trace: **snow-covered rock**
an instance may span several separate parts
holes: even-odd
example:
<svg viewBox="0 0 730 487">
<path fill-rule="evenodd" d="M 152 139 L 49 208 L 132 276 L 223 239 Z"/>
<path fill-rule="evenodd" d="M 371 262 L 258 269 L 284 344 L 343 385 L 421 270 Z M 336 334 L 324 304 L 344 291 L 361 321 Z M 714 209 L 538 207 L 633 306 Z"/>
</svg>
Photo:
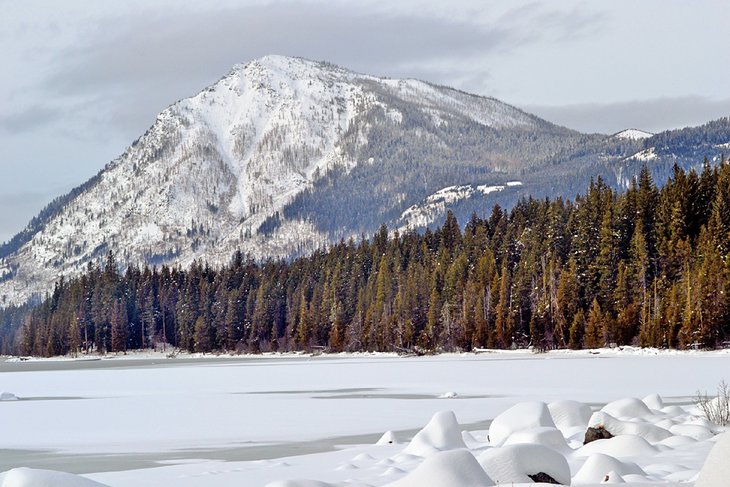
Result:
<svg viewBox="0 0 730 487">
<path fill-rule="evenodd" d="M 22 467 L 16 468 L 0 474 L 0 487 L 104 487 L 104 484 L 93 481 L 84 477 L 58 471 L 35 469 Z"/>
<path fill-rule="evenodd" d="M 504 443 L 504 445 L 523 444 L 535 444 L 545 446 L 564 453 L 570 450 L 565 438 L 558 429 L 550 427 L 540 427 L 531 429 L 518 431 L 510 435 Z"/>
<path fill-rule="evenodd" d="M 390 431 L 386 431 L 376 443 L 376 445 L 398 444 L 399 442 L 394 432 Z"/>
<path fill-rule="evenodd" d="M 523 483 L 532 483 L 533 479 L 529 476 L 544 473 L 564 485 L 570 485 L 570 469 L 565 456 L 552 449 L 541 445 L 527 444 L 515 444 L 490 449 L 479 455 L 478 459 L 479 463 L 490 477 L 498 484 Z"/>
<path fill-rule="evenodd" d="M 443 411 L 435 414 L 429 422 L 422 430 L 417 433 L 408 445 L 403 451 L 403 453 L 425 457 L 435 452 L 449 450 L 466 448 L 461 433 L 455 414 L 451 411 Z"/>
<path fill-rule="evenodd" d="M 17 401 L 18 397 L 13 393 L 9 392 L 0 392 L 0 401 Z"/>
<path fill-rule="evenodd" d="M 493 480 L 485 472 L 472 454 L 464 449 L 435 453 L 427 458 L 412 472 L 406 476 L 386 486 L 390 487 L 484 487 L 496 485 Z"/>
<path fill-rule="evenodd" d="M 589 421 L 589 426 L 594 427 L 603 427 L 614 436 L 625 435 L 634 435 L 642 437 L 650 443 L 655 443 L 673 436 L 671 432 L 654 424 L 639 420 L 635 421 L 618 419 L 604 411 L 597 411 L 591 417 Z"/>
<path fill-rule="evenodd" d="M 604 481 L 608 475 L 610 481 L 610 475 L 613 471 L 625 478 L 626 475 L 634 475 L 645 476 L 646 474 L 639 466 L 632 462 L 623 462 L 611 456 L 599 453 L 593 453 L 585 462 L 572 479 L 572 485 L 591 484 L 596 484 Z"/>
<path fill-rule="evenodd" d="M 501 445 L 514 433 L 519 431 L 542 427 L 556 427 L 549 410 L 546 404 L 542 402 L 523 402 L 515 405 L 497 416 L 492 422 L 489 429 L 489 439 L 491 444 L 497 446 Z"/>
</svg>

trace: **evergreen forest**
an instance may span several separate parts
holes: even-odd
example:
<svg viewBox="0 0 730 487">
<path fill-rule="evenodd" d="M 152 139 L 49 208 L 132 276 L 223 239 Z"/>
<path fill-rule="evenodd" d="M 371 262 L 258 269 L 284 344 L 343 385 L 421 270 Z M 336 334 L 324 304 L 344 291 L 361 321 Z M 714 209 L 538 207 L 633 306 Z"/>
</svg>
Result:
<svg viewBox="0 0 730 487">
<path fill-rule="evenodd" d="M 0 336 L 4 353 L 47 356 L 64 354 L 125 352 L 166 343 L 192 352 L 339 351 L 390 351 L 410 353 L 525 347 L 541 350 L 556 348 L 592 348 L 627 344 L 671 348 L 713 348 L 725 345 L 730 336 L 730 164 L 723 160 L 717 167 L 706 163 L 700 173 L 675 166 L 670 180 L 658 188 L 646 166 L 626 191 L 616 193 L 599 177 L 575 200 L 525 198 L 508 211 L 496 206 L 482 215 L 475 214 L 462 226 L 450 212 L 440 228 L 422 234 L 390 232 L 384 225 L 371 239 L 351 239 L 294 260 L 255 261 L 237 252 L 226 267 L 215 269 L 200 261 L 185 269 L 170 266 L 119 269 L 112 252 L 104 262 L 90 263 L 81 276 L 58 281 L 52 293 L 36 307 L 7 308 L 0 313 Z"/>
</svg>

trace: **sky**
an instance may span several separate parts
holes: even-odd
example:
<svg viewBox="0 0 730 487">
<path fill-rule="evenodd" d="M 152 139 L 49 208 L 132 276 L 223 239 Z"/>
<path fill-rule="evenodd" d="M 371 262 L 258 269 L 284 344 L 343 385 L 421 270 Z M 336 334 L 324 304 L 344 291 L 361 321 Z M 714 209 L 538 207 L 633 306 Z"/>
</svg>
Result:
<svg viewBox="0 0 730 487">
<path fill-rule="evenodd" d="M 698 124 L 730 114 L 730 64 L 728 60 L 730 4 L 727 0 L 550 0 L 452 0 L 439 2 L 376 0 L 341 1 L 279 0 L 155 0 L 112 2 L 93 0 L 0 0 L 0 180 L 0 242 L 21 230 L 47 203 L 93 176 L 152 125 L 158 112 L 179 99 L 193 95 L 226 74 L 232 66 L 272 53 L 332 62 L 362 73 L 398 78 L 413 77 L 500 99 L 556 123 L 585 132 L 614 133 L 628 127 L 654 132 Z"/>
</svg>

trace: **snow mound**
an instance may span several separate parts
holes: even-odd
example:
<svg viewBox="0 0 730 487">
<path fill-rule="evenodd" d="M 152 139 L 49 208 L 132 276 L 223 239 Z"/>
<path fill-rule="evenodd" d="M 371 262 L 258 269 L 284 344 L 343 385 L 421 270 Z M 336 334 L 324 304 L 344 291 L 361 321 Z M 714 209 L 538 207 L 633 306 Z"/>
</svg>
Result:
<svg viewBox="0 0 730 487">
<path fill-rule="evenodd" d="M 417 433 L 408 445 L 402 452 L 406 454 L 415 455 L 424 457 L 438 451 L 466 448 L 455 415 L 452 411 L 443 411 L 435 414 L 429 422 L 422 430 Z"/>
<path fill-rule="evenodd" d="M 564 435 L 576 427 L 581 427 L 584 431 L 592 414 L 590 407 L 585 404 L 576 401 L 568 400 L 562 400 L 548 404 L 548 409 L 553 420 L 556 426 Z"/>
<path fill-rule="evenodd" d="M 689 437 L 699 441 L 702 441 L 710 438 L 714 436 L 713 432 L 705 426 L 697 424 L 679 424 L 671 427 L 669 430 L 672 434 L 676 435 Z"/>
<path fill-rule="evenodd" d="M 673 448 L 683 447 L 697 442 L 695 439 L 687 436 L 672 436 L 655 444 L 659 445 L 666 446 L 666 447 Z"/>
<path fill-rule="evenodd" d="M 611 456 L 599 453 L 593 453 L 585 462 L 572 479 L 572 485 L 589 484 L 596 484 L 604 481 L 607 475 L 609 476 L 609 482 L 611 473 L 615 473 L 623 477 L 630 475 L 646 476 L 645 472 L 637 465 L 631 462 L 622 462 Z"/>
<path fill-rule="evenodd" d="M 567 443 L 561 432 L 558 429 L 549 427 L 542 427 L 528 430 L 524 430 L 516 432 L 509 436 L 503 445 L 524 444 L 533 444 L 545 446 L 560 452 L 567 452 L 569 448 Z"/>
<path fill-rule="evenodd" d="M 550 427 L 555 428 L 555 424 L 552 418 L 549 410 L 546 404 L 542 402 L 522 402 L 513 406 L 496 417 L 491 424 L 489 430 L 489 439 L 491 444 L 495 446 L 501 445 L 514 433 L 518 431 L 542 427 Z"/>
<path fill-rule="evenodd" d="M 641 400 L 648 408 L 654 410 L 661 410 L 665 407 L 662 399 L 660 395 L 655 393 L 647 396 Z"/>
<path fill-rule="evenodd" d="M 730 432 L 726 432 L 719 436 L 716 443 L 710 452 L 703 466 L 695 483 L 695 487 L 715 487 L 728 485 L 730 481 Z"/>
<path fill-rule="evenodd" d="M 519 444 L 515 445 L 508 445 L 488 450 L 478 457 L 479 463 L 490 477 L 498 484 L 513 483 L 531 483 L 534 481 L 528 476 L 540 473 L 545 473 L 563 485 L 570 485 L 570 468 L 565 457 L 554 450 L 541 445 L 527 444 Z"/>
<path fill-rule="evenodd" d="M 399 442 L 396 437 L 395 433 L 391 431 L 386 431 L 376 443 L 376 445 L 398 444 Z"/>
<path fill-rule="evenodd" d="M 656 454 L 659 450 L 640 436 L 630 435 L 621 435 L 608 439 L 596 440 L 585 445 L 576 452 L 576 455 L 583 456 L 589 456 L 596 453 L 600 453 L 612 456 L 618 458 L 625 458 L 639 456 L 650 456 Z"/>
<path fill-rule="evenodd" d="M 105 485 L 83 477 L 63 472 L 48 470 L 34 469 L 22 467 L 23 468 L 16 468 L 0 474 L 0 487 L 103 487 Z"/>
<path fill-rule="evenodd" d="M 10 392 L 0 392 L 0 401 L 17 401 L 18 397 L 14 394 Z"/>
<path fill-rule="evenodd" d="M 455 398 L 459 395 L 455 392 L 451 391 L 447 392 L 446 392 L 438 396 L 439 398 L 444 399 L 448 399 Z"/>
<path fill-rule="evenodd" d="M 597 411 L 590 417 L 589 426 L 594 427 L 602 426 L 614 436 L 625 435 L 634 435 L 642 437 L 651 443 L 655 443 L 672 436 L 672 433 L 665 429 L 650 423 L 639 421 L 624 421 L 616 418 L 610 414 L 604 411 Z"/>
<path fill-rule="evenodd" d="M 679 406 L 674 405 L 672 406 L 667 406 L 661 409 L 661 412 L 670 416 L 681 416 L 686 414 L 685 410 L 683 409 Z"/>
<path fill-rule="evenodd" d="M 444 452 L 438 452 L 425 459 L 415 470 L 405 477 L 386 485 L 390 487 L 424 487 L 428 486 L 441 487 L 480 487 L 495 486 L 494 482 L 485 472 L 472 454 L 465 450 L 455 450 Z"/>
<path fill-rule="evenodd" d="M 627 418 L 644 418 L 654 415 L 646 404 L 641 400 L 634 398 L 624 398 L 612 402 L 603 407 L 601 411 L 607 413 L 616 418 L 622 419 Z"/>
</svg>

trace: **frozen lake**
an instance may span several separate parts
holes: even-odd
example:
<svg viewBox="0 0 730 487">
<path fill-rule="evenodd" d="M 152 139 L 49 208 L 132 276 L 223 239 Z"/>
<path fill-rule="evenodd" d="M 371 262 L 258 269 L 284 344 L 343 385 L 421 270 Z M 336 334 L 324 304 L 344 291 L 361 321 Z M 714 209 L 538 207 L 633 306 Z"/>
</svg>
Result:
<svg viewBox="0 0 730 487">
<path fill-rule="evenodd" d="M 235 465 L 269 464 L 277 458 L 317 453 L 322 458 L 342 454 L 342 446 L 374 443 L 384 431 L 395 430 L 400 438 L 408 439 L 438 411 L 453 410 L 465 430 L 486 430 L 491 419 L 515 403 L 526 400 L 551 401 L 571 398 L 597 407 L 615 399 L 659 393 L 667 404 L 688 405 L 697 390 L 713 391 L 720 380 L 728 378 L 730 355 L 725 353 L 660 353 L 608 350 L 596 354 L 560 352 L 545 354 L 510 352 L 425 357 L 363 356 L 275 356 L 223 358 L 113 358 L 91 361 L 37 361 L 0 363 L 0 390 L 14 393 L 21 400 L 1 402 L 0 471 L 19 466 L 54 469 L 86 474 L 110 485 L 165 485 L 228 485 L 242 475 Z M 253 486 L 289 476 L 290 469 L 269 468 L 247 476 Z M 225 465 L 229 475 L 195 483 L 194 468 L 209 472 L 212 465 Z M 456 398 L 439 398 L 448 391 L 457 393 Z"/>
</svg>

